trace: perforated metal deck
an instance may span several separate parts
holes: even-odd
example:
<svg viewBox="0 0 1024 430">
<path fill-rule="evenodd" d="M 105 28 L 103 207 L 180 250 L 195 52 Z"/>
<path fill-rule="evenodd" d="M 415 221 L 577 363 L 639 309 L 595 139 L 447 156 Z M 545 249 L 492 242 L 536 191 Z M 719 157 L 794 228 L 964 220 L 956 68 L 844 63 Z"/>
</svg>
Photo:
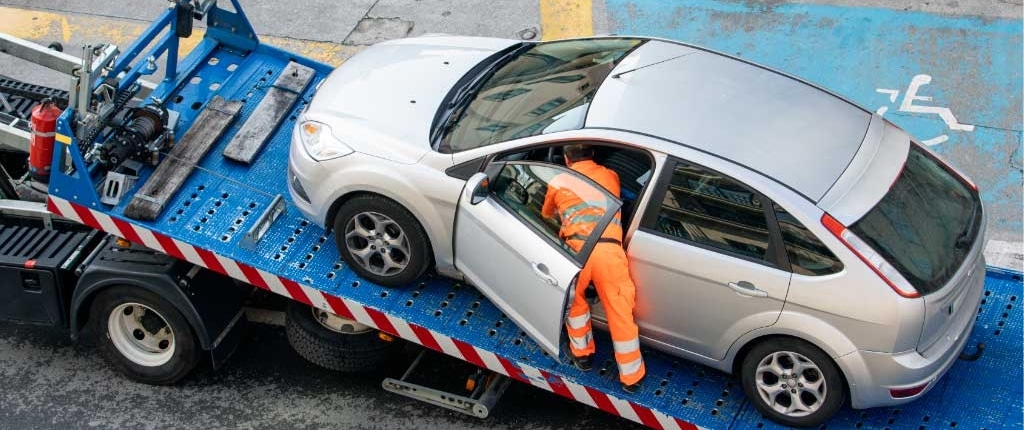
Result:
<svg viewBox="0 0 1024 430">
<path fill-rule="evenodd" d="M 215 95 L 246 102 L 241 115 L 204 158 L 157 220 L 141 223 L 121 216 L 130 195 L 114 208 L 94 207 L 88 208 L 112 216 L 121 226 L 129 223 L 266 272 L 363 305 L 413 325 L 421 326 L 506 359 L 538 368 L 541 376 L 553 392 L 580 399 L 568 384 L 576 384 L 637 404 L 641 410 L 593 398 L 592 405 L 654 427 L 664 425 L 662 418 L 652 418 L 644 408 L 676 418 L 675 423 L 686 429 L 690 423 L 709 428 L 775 428 L 774 424 L 761 418 L 745 399 L 737 381 L 728 375 L 645 349 L 648 377 L 639 393 L 630 396 L 620 390 L 606 334 L 598 333 L 597 369 L 586 374 L 550 358 L 474 288 L 446 279 L 428 277 L 406 288 L 386 289 L 356 277 L 340 260 L 331 235 L 301 217 L 290 201 L 287 213 L 277 220 L 253 251 L 239 247 L 243 234 L 278 193 L 288 199 L 286 180 L 287 148 L 297 112 L 308 102 L 313 87 L 329 73 L 329 68 L 263 45 L 246 56 L 205 41 L 195 50 L 194 69 L 186 62 L 184 70 L 193 70 L 185 85 L 168 98 L 168 108 L 180 111 L 179 131 L 187 129 L 205 103 Z M 989 348 L 978 362 L 960 362 L 926 397 L 903 407 L 855 411 L 847 408 L 826 426 L 830 428 L 1021 428 L 1021 284 L 1020 275 L 996 270 L 989 273 L 985 299 L 970 346 L 984 340 Z M 318 73 L 303 97 L 250 166 L 227 160 L 220 153 L 255 108 L 275 78 L 291 59 L 314 68 Z M 114 233 L 125 231 L 120 226 L 79 214 L 82 221 Z M 51 194 L 79 205 L 78 189 L 52 189 Z M 242 280 L 247 276 L 225 266 L 224 271 Z M 147 168 L 138 184 L 143 183 L 152 170 Z"/>
</svg>

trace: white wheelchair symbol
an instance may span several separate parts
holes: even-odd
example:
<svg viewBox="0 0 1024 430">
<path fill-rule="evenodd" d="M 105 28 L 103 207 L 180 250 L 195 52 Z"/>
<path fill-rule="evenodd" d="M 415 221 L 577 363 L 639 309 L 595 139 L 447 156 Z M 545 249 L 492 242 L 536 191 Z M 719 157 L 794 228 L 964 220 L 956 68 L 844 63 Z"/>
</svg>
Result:
<svg viewBox="0 0 1024 430">
<path fill-rule="evenodd" d="M 909 85 L 898 110 L 902 112 L 929 114 L 937 114 L 945 123 L 949 130 L 962 131 L 974 131 L 974 125 L 962 124 L 958 121 L 950 109 L 945 107 L 915 105 L 915 101 L 932 102 L 933 98 L 929 96 L 921 96 L 917 95 L 921 86 L 931 83 L 932 76 L 924 74 L 920 74 L 913 77 Z M 896 103 L 900 90 L 877 88 L 875 92 L 889 95 L 889 102 Z M 924 141 L 924 145 L 931 146 L 945 142 L 950 138 L 944 134 Z M 888 110 L 888 106 L 882 106 L 875 112 L 879 115 L 884 115 Z"/>
</svg>

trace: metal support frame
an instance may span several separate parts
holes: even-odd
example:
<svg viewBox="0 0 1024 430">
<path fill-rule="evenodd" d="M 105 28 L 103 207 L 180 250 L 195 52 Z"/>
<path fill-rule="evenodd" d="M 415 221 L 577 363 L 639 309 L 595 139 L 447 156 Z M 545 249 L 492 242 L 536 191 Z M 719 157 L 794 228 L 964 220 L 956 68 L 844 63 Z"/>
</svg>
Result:
<svg viewBox="0 0 1024 430">
<path fill-rule="evenodd" d="M 78 74 L 82 67 L 82 59 L 66 53 L 56 51 L 41 45 L 0 32 L 0 51 L 34 64 L 39 65 L 64 74 L 72 76 Z M 153 82 L 139 80 L 141 86 L 139 97 L 146 97 L 157 86 Z M 70 88 L 73 93 L 75 88 Z"/>
<path fill-rule="evenodd" d="M 417 367 L 428 350 L 423 348 L 400 379 L 387 378 L 382 382 L 382 386 L 385 390 L 433 405 L 438 406 L 482 419 L 488 417 L 490 412 L 511 383 L 511 379 L 503 375 L 480 369 L 472 377 L 474 385 L 469 396 L 458 395 L 412 383 L 407 381 Z"/>
<path fill-rule="evenodd" d="M 28 152 L 30 141 L 30 133 L 15 126 L 14 124 L 0 123 L 0 149 L 4 149 L 17 151 Z"/>
<path fill-rule="evenodd" d="M 195 52 L 182 65 L 183 70 L 179 70 L 178 57 L 179 44 L 176 32 L 179 18 L 188 19 L 179 14 L 178 7 L 187 7 L 189 0 L 172 0 L 169 7 L 128 47 L 118 55 L 111 65 L 107 66 L 105 76 L 120 77 L 114 92 L 116 98 L 133 91 L 133 85 L 141 81 L 140 77 L 153 71 L 156 60 L 164 56 L 165 78 L 152 91 L 149 98 L 159 104 L 184 84 L 192 70 L 200 65 Z M 108 117 L 102 107 L 92 114 L 81 112 L 81 107 L 72 105 L 58 118 L 57 131 L 57 141 L 62 143 L 55 152 L 51 173 L 50 192 L 70 198 L 73 202 L 97 209 L 101 203 L 97 190 L 99 180 L 96 176 L 95 165 L 86 162 L 82 145 L 95 143 L 90 140 L 94 135 L 84 128 L 101 127 Z M 215 2 L 203 2 L 193 11 L 192 18 L 205 13 L 208 24 L 205 39 L 201 46 L 215 46 L 219 44 L 243 51 L 252 51 L 259 47 L 259 42 L 253 29 L 237 0 L 230 0 L 233 11 L 218 7 Z M 92 94 L 108 83 L 101 80 L 92 89 Z M 80 118 L 84 119 L 85 127 L 79 122 Z M 71 169 L 63 169 L 66 164 Z"/>
<path fill-rule="evenodd" d="M 14 216 L 27 217 L 40 219 L 44 224 L 45 228 L 52 229 L 52 224 L 54 219 L 60 219 L 62 218 L 49 212 L 45 203 L 10 199 L 0 199 L 0 214 Z"/>
<path fill-rule="evenodd" d="M 237 0 L 230 0 L 233 11 L 226 10 L 215 5 L 207 12 L 207 27 L 206 36 L 214 39 L 226 45 L 245 51 L 253 51 L 260 45 L 256 33 Z"/>
<path fill-rule="evenodd" d="M 84 69 L 80 68 L 72 74 L 70 88 L 71 88 L 69 106 L 73 106 L 77 114 L 76 121 L 83 121 L 91 111 L 92 100 L 98 79 L 103 76 L 105 71 L 115 59 L 119 52 L 115 45 L 98 46 L 86 45 L 82 47 L 82 66 L 90 65 Z"/>
</svg>

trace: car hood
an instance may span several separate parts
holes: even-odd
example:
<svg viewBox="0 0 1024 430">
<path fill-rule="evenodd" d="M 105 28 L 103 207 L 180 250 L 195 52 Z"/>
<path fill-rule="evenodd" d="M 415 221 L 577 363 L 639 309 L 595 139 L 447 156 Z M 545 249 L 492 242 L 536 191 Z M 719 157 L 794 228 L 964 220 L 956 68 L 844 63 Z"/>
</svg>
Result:
<svg viewBox="0 0 1024 430">
<path fill-rule="evenodd" d="M 322 122 L 330 126 L 335 137 L 356 151 L 402 163 L 414 163 L 430 150 L 429 136 L 431 123 L 442 100 L 456 82 L 478 63 L 490 55 L 518 42 L 514 40 L 433 35 L 389 41 L 372 46 L 351 58 L 333 72 L 323 81 L 305 114 L 305 118 Z"/>
</svg>

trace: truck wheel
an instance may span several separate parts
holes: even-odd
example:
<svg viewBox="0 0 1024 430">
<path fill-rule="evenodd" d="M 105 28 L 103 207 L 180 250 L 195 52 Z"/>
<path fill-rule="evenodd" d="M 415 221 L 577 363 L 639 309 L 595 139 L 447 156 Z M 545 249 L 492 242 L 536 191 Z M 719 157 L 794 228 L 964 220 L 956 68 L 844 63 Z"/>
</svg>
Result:
<svg viewBox="0 0 1024 430">
<path fill-rule="evenodd" d="M 357 372 L 373 370 L 385 363 L 403 347 L 400 341 L 388 341 L 381 339 L 377 330 L 370 327 L 323 310 L 292 301 L 288 305 L 286 312 L 286 331 L 289 342 L 295 351 L 306 360 L 327 369 L 345 372 Z"/>
<path fill-rule="evenodd" d="M 334 220 L 335 241 L 342 258 L 359 276 L 384 286 L 396 287 L 408 284 L 420 277 L 428 268 L 431 258 L 431 247 L 422 227 L 412 214 L 398 203 L 378 195 L 362 195 L 350 199 L 341 206 Z"/>
<path fill-rule="evenodd" d="M 154 293 L 143 289 L 124 286 L 116 286 L 99 291 L 91 306 L 89 323 L 99 350 L 106 361 L 131 379 L 140 382 L 157 385 L 171 385 L 184 377 L 199 363 L 200 349 L 196 335 L 181 313 L 172 305 Z"/>
<path fill-rule="evenodd" d="M 756 345 L 744 358 L 741 369 L 742 385 L 747 396 L 762 414 L 781 424 L 796 427 L 811 427 L 820 425 L 833 416 L 844 403 L 846 392 L 840 371 L 830 358 L 819 349 L 803 341 L 790 338 L 775 338 Z"/>
</svg>

